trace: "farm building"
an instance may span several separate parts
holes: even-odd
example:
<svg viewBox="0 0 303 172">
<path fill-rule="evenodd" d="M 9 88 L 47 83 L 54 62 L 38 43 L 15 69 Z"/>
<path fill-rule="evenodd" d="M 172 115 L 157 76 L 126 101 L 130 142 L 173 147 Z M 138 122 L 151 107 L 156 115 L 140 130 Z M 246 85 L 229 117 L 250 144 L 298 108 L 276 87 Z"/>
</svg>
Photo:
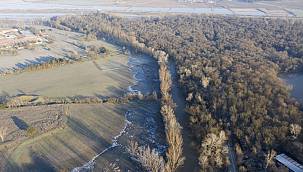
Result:
<svg viewBox="0 0 303 172">
<path fill-rule="evenodd" d="M 17 29 L 0 29 L 0 48 L 20 47 L 21 47 L 24 45 L 31 43 L 37 43 L 42 42 L 42 39 L 32 34 L 29 34 L 29 30 L 28 32 L 26 31 L 21 32 Z"/>
<path fill-rule="evenodd" d="M 303 166 L 291 158 L 284 154 L 280 154 L 275 157 L 275 159 L 280 163 L 287 167 L 290 171 L 297 172 L 303 172 Z"/>
</svg>

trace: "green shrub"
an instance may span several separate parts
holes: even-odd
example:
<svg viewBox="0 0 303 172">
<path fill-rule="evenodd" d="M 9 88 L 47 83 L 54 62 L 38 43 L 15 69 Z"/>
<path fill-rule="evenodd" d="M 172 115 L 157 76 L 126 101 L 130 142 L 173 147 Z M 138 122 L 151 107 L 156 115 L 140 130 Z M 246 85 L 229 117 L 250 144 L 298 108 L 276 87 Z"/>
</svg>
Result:
<svg viewBox="0 0 303 172">
<path fill-rule="evenodd" d="M 0 109 L 5 109 L 6 107 L 6 105 L 4 104 L 0 104 Z"/>
<path fill-rule="evenodd" d="M 38 132 L 37 129 L 31 126 L 27 128 L 26 133 L 27 137 L 32 137 L 36 136 Z"/>
</svg>

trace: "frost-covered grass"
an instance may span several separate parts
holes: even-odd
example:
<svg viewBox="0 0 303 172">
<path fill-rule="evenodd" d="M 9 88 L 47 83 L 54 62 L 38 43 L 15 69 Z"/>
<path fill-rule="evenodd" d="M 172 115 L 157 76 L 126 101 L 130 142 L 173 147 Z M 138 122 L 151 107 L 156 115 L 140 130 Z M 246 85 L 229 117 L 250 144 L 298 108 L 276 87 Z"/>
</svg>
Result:
<svg viewBox="0 0 303 172">
<path fill-rule="evenodd" d="M 44 169 L 49 165 L 50 166 L 57 170 L 62 169 L 72 169 L 80 164 L 83 164 L 102 151 L 111 145 L 112 139 L 115 136 L 119 135 L 125 124 L 124 125 L 125 120 L 123 114 L 125 110 L 123 106 L 119 106 L 107 104 L 98 105 L 69 105 L 67 126 L 63 129 L 56 130 L 34 138 L 24 142 L 11 152 L 9 158 L 10 156 L 11 165 L 5 170 L 20 168 L 26 169 L 34 161 L 33 157 L 37 155 L 47 161 L 47 164 L 32 164 L 35 170 Z"/>
<path fill-rule="evenodd" d="M 8 75 L 6 76 L 0 76 L 0 93 L 6 93 L 10 95 L 24 94 L 32 94 L 53 97 L 76 96 L 115 96 L 120 95 L 127 90 L 128 86 L 132 84 L 132 77 L 128 68 L 127 63 L 128 59 L 127 55 L 121 53 L 117 47 L 99 40 L 97 41 L 85 42 L 83 43 L 104 46 L 109 52 L 109 56 L 101 57 L 94 61 L 79 62 L 47 69 Z M 60 54 L 61 49 L 77 49 L 74 46 L 70 47 L 65 46 L 62 42 L 71 42 L 72 40 L 62 40 L 58 42 L 54 42 L 51 48 L 53 54 Z M 61 34 L 68 38 L 77 36 L 73 33 L 70 33 L 58 31 L 57 37 Z M 9 62 L 2 62 L 3 57 L 0 57 L 0 66 L 2 66 L 6 63 L 13 63 L 15 57 L 10 57 L 10 59 L 5 59 Z M 57 40 L 65 38 L 55 38 Z M 31 55 L 36 55 L 33 51 Z"/>
</svg>

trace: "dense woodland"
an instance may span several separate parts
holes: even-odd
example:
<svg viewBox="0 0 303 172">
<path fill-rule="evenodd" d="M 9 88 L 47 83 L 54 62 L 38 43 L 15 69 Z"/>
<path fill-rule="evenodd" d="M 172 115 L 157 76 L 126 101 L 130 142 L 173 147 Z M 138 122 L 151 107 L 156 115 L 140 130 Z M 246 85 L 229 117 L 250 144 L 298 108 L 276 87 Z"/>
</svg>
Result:
<svg viewBox="0 0 303 172">
<path fill-rule="evenodd" d="M 303 122 L 303 113 L 299 103 L 290 97 L 288 88 L 278 76 L 280 73 L 298 72 L 302 71 L 303 57 L 303 21 L 296 19 L 247 18 L 215 16 L 173 16 L 158 18 L 136 18 L 128 19 L 99 14 L 57 18 L 50 22 L 52 26 L 65 28 L 89 34 L 93 33 L 102 38 L 114 38 L 143 51 L 160 50 L 165 52 L 176 61 L 180 82 L 187 97 L 187 104 L 191 127 L 197 142 L 197 148 L 201 153 L 199 159 L 202 171 L 217 171 L 226 170 L 229 163 L 227 149 L 228 142 L 235 147 L 238 171 L 275 171 L 284 169 L 274 163 L 273 158 L 276 153 L 285 153 L 303 163 L 303 136 L 301 129 Z"/>
</svg>

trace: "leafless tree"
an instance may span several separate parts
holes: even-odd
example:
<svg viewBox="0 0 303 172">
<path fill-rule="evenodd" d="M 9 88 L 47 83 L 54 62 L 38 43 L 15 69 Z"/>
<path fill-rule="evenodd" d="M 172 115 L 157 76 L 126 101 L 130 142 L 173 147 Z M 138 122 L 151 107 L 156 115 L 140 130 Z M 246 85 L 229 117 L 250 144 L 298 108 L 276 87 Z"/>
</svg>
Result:
<svg viewBox="0 0 303 172">
<path fill-rule="evenodd" d="M 159 156 L 155 149 L 151 149 L 148 145 L 147 147 L 143 146 L 144 147 L 139 147 L 137 142 L 131 141 L 129 145 L 129 152 L 136 157 L 141 164 L 150 171 L 153 172 L 164 172 L 165 168 L 165 162 L 163 158 L 164 157 Z"/>
<path fill-rule="evenodd" d="M 8 128 L 6 127 L 0 127 L 0 137 L 2 142 L 6 141 L 5 140 L 5 136 L 6 138 Z"/>
<path fill-rule="evenodd" d="M 296 137 L 301 133 L 301 129 L 302 129 L 300 125 L 298 124 L 290 124 L 290 131 L 294 138 L 298 138 Z"/>
<path fill-rule="evenodd" d="M 209 167 L 216 167 L 220 168 L 228 162 L 227 154 L 228 152 L 227 142 L 226 144 L 227 138 L 225 133 L 222 129 L 219 134 L 209 133 L 206 137 L 201 144 L 201 153 L 199 159 L 200 164 L 203 168 L 207 169 Z"/>
<path fill-rule="evenodd" d="M 274 160 L 273 162 L 275 155 L 276 157 L 276 150 L 275 152 L 272 148 L 271 150 L 267 152 L 265 160 L 265 168 L 266 168 L 270 165 L 274 163 Z"/>
</svg>

